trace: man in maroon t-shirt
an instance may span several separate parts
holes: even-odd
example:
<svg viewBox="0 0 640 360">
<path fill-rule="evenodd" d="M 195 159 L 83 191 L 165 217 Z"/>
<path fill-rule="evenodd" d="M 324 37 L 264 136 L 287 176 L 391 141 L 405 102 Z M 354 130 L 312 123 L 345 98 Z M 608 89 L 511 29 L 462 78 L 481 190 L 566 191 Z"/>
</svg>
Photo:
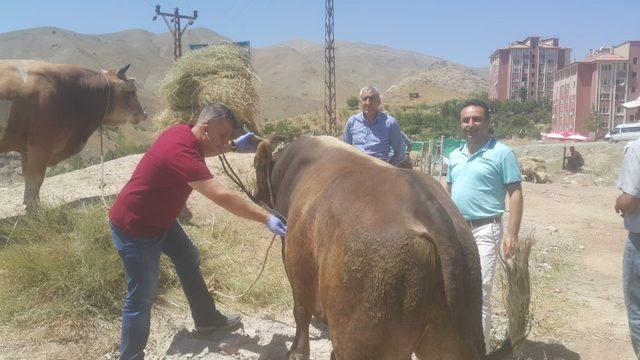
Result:
<svg viewBox="0 0 640 360">
<path fill-rule="evenodd" d="M 240 315 L 225 316 L 217 310 L 200 271 L 198 250 L 179 223 L 177 217 L 194 188 L 221 207 L 237 216 L 263 223 L 274 233 L 281 236 L 285 235 L 286 227 L 279 219 L 229 190 L 214 178 L 205 163 L 204 157 L 217 155 L 231 150 L 249 151 L 255 148 L 252 132 L 230 141 L 231 135 L 239 126 L 232 111 L 222 104 L 214 104 L 204 107 L 195 126 L 177 125 L 163 132 L 145 154 L 134 171 L 131 178 L 121 191 L 109 212 L 112 240 L 123 262 L 127 286 L 127 292 L 123 308 L 120 350 L 121 359 L 143 359 L 149 333 L 151 309 L 156 293 L 160 253 L 166 254 L 174 265 L 190 307 L 196 329 L 200 331 L 232 328 L 240 323 Z"/>
</svg>

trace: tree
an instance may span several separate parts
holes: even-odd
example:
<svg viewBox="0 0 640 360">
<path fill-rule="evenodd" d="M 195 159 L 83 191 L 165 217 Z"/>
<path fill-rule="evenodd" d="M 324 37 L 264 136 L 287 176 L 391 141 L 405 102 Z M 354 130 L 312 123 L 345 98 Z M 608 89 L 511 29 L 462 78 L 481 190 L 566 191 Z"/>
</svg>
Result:
<svg viewBox="0 0 640 360">
<path fill-rule="evenodd" d="M 350 110 L 354 110 L 358 108 L 359 102 L 358 98 L 355 96 L 350 96 L 346 101 L 347 106 Z"/>
<path fill-rule="evenodd" d="M 527 91 L 526 87 L 520 87 L 519 91 L 519 95 L 520 101 L 524 102 L 525 101 L 527 100 Z"/>
<path fill-rule="evenodd" d="M 597 133 L 598 129 L 599 129 L 601 120 L 598 111 L 594 110 L 585 118 L 584 122 L 585 126 L 585 127 L 588 131 Z"/>
</svg>

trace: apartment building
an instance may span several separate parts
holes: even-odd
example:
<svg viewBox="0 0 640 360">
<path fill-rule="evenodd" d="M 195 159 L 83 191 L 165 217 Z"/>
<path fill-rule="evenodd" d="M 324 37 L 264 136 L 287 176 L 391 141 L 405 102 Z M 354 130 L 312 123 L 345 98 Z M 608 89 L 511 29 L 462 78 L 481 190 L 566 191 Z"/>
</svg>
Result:
<svg viewBox="0 0 640 360">
<path fill-rule="evenodd" d="M 598 129 L 600 133 L 610 130 L 619 124 L 640 121 L 640 112 L 636 109 L 626 109 L 621 105 L 625 102 L 637 99 L 640 95 L 640 41 L 628 41 L 617 46 L 601 48 L 594 51 L 590 51 L 586 59 L 572 63 L 554 73 L 552 120 L 552 129 L 557 130 L 568 130 L 580 132 L 588 131 L 586 120 L 595 112 L 599 115 Z"/>
<path fill-rule="evenodd" d="M 539 37 L 527 37 L 526 39 L 512 43 L 506 48 L 496 50 L 491 56 L 489 99 L 504 100 L 551 99 L 553 94 L 553 73 L 569 64 L 571 49 L 559 47 L 559 38 L 551 38 L 543 39 Z"/>
</svg>

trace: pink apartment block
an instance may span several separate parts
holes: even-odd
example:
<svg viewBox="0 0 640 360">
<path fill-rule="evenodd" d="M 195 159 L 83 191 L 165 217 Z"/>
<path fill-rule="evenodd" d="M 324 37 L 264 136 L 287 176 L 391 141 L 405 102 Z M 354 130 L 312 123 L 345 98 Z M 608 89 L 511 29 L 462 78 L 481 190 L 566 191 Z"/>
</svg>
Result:
<svg viewBox="0 0 640 360">
<path fill-rule="evenodd" d="M 559 47 L 559 38 L 553 38 L 543 39 L 539 37 L 528 37 L 524 40 L 515 42 L 503 49 L 497 49 L 490 57 L 491 66 L 490 75 L 489 99 L 505 100 L 510 99 L 514 100 L 533 99 L 551 99 L 553 94 L 553 73 L 569 63 L 571 49 Z"/>
<path fill-rule="evenodd" d="M 570 130 L 580 132 L 587 132 L 585 121 L 595 111 L 599 117 L 598 132 L 599 136 L 619 124 L 631 122 L 640 122 L 640 109 L 626 109 L 621 105 L 625 102 L 637 99 L 640 95 L 640 41 L 628 41 L 619 45 L 611 47 L 604 47 L 589 53 L 586 59 L 572 63 L 554 72 L 553 92 L 552 125 L 552 130 Z"/>
</svg>

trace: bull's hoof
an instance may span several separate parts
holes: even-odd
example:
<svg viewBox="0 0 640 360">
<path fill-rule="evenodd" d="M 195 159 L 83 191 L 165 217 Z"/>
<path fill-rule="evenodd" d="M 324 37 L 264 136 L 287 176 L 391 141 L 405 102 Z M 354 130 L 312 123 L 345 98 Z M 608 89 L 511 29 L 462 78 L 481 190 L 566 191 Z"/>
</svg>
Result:
<svg viewBox="0 0 640 360">
<path fill-rule="evenodd" d="M 287 358 L 287 360 L 309 360 L 309 355 L 307 355 L 295 352 L 289 352 Z"/>
</svg>

